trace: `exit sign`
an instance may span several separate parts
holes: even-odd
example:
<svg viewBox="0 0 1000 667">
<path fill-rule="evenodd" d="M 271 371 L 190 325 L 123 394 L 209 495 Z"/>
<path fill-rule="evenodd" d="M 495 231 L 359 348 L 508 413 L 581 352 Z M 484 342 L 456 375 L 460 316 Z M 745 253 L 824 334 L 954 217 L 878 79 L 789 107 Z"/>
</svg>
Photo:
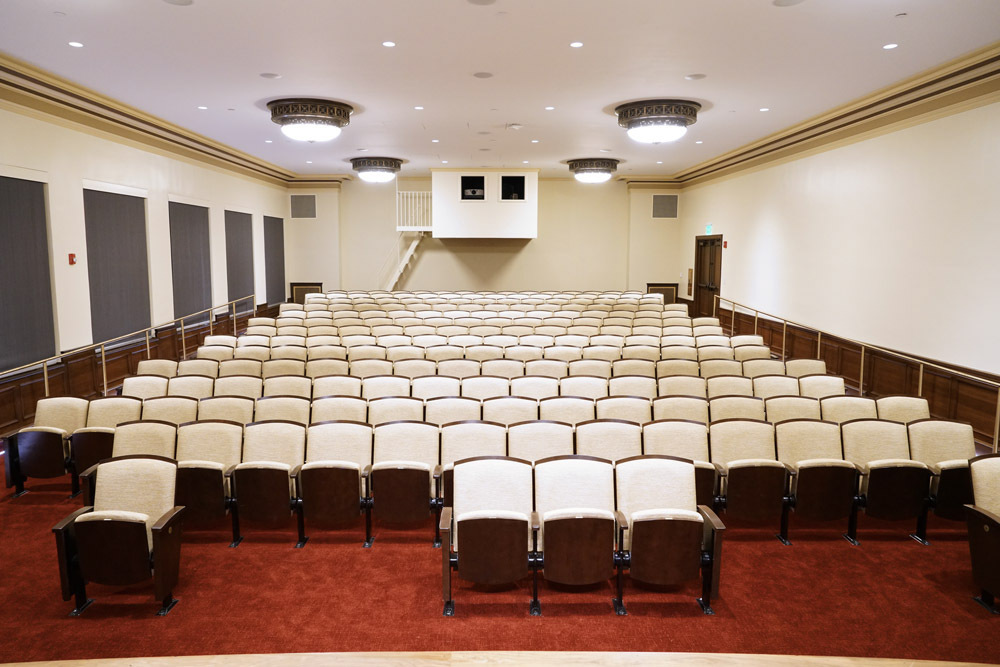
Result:
<svg viewBox="0 0 1000 667">
<path fill-rule="evenodd" d="M 705 234 L 710 236 L 713 232 L 713 225 L 709 224 L 705 226 Z"/>
</svg>

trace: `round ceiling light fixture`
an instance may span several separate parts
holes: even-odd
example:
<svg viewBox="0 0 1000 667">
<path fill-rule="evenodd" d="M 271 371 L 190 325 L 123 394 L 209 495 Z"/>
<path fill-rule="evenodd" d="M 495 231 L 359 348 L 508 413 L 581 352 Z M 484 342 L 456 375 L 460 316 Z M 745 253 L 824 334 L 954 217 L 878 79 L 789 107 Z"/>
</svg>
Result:
<svg viewBox="0 0 1000 667">
<path fill-rule="evenodd" d="M 358 172 L 360 178 L 364 181 L 370 183 L 385 183 L 391 181 L 395 178 L 396 173 L 400 170 L 402 163 L 401 159 L 385 157 L 359 157 L 350 159 L 350 161 L 354 170 Z"/>
<path fill-rule="evenodd" d="M 655 99 L 626 103 L 614 109 L 620 126 L 626 128 L 630 138 L 643 143 L 664 143 L 679 140 L 687 131 L 687 127 L 696 122 L 697 112 L 702 108 L 698 102 L 672 99 Z"/>
<path fill-rule="evenodd" d="M 566 161 L 570 170 L 578 181 L 591 184 L 596 183 L 603 183 L 609 180 L 617 169 L 620 160 L 608 158 L 586 158 L 582 159 L 574 159 Z"/>
<path fill-rule="evenodd" d="M 282 133 L 289 138 L 297 141 L 316 142 L 330 141 L 340 135 L 342 128 L 350 123 L 350 115 L 354 109 L 350 105 L 329 100 L 306 98 L 284 98 L 266 103 L 271 113 L 271 120 L 281 126 Z"/>
</svg>

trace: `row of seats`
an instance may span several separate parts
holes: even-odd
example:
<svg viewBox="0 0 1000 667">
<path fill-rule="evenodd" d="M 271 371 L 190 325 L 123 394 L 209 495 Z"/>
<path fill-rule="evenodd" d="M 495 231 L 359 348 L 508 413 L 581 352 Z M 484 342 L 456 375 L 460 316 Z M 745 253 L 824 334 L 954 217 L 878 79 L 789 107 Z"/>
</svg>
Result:
<svg viewBox="0 0 1000 667">
<path fill-rule="evenodd" d="M 231 336 L 215 335 L 206 336 L 205 345 L 213 347 L 229 347 L 299 345 L 310 347 L 322 344 L 352 346 L 377 344 L 387 347 L 413 345 L 424 348 L 447 344 L 463 347 L 484 344 L 506 347 L 518 344 L 539 347 L 566 345 L 573 347 L 585 347 L 591 345 L 610 345 L 618 347 L 629 345 L 650 345 L 656 347 L 679 345 L 694 347 L 717 345 L 732 347 L 763 344 L 762 337 L 757 335 L 727 336 L 718 326 L 691 328 L 681 327 L 674 331 L 669 327 L 652 331 L 608 332 L 589 331 L 581 332 L 525 330 L 529 328 L 505 332 L 499 327 L 489 330 L 472 331 L 469 327 L 446 328 L 429 326 L 422 329 L 407 327 L 386 328 L 375 327 L 350 330 L 346 327 L 313 326 L 309 327 L 264 327 L 251 327 L 237 339 Z"/>
<path fill-rule="evenodd" d="M 443 335 L 471 334 L 478 335 L 494 335 L 498 333 L 560 335 L 573 333 L 591 335 L 622 335 L 643 334 L 657 336 L 673 334 L 694 336 L 724 333 L 716 318 L 700 318 L 696 320 L 685 318 L 598 318 L 594 317 L 564 318 L 499 317 L 482 319 L 472 318 L 458 318 L 454 320 L 439 317 L 417 318 L 331 318 L 316 317 L 298 318 L 281 317 L 273 320 L 266 318 L 251 318 L 247 333 L 268 336 L 283 334 L 303 336 L 325 334 L 346 336 L 356 334 L 385 335 L 416 335 L 437 333 Z M 501 330 L 508 327 L 522 327 L 507 333 Z M 590 327 L 586 330 L 569 331 L 576 327 Z"/>
<path fill-rule="evenodd" d="M 557 359 L 534 359 L 526 361 L 519 359 L 446 359 L 439 361 L 427 359 L 353 359 L 314 358 L 308 359 L 229 360 L 220 362 L 204 359 L 183 360 L 176 365 L 152 363 L 163 360 L 145 360 L 140 362 L 137 377 L 158 377 L 170 380 L 182 377 L 207 377 L 212 379 L 236 375 L 267 378 L 282 375 L 295 375 L 313 377 L 345 374 L 363 378 L 378 375 L 395 375 L 412 378 L 435 375 L 462 378 L 481 375 L 491 375 L 511 379 L 527 375 L 539 375 L 558 379 L 567 377 L 586 376 L 609 378 L 630 375 L 658 378 L 680 376 L 709 378 L 723 375 L 744 377 L 750 379 L 766 375 L 786 376 L 793 380 L 821 376 L 825 373 L 825 362 L 814 360 L 790 360 L 792 371 L 784 361 L 768 359 L 754 359 L 742 362 L 732 360 L 714 359 L 701 362 L 683 359 L 652 360 L 646 359 L 579 359 L 567 362 Z M 166 374 L 154 373 L 162 368 Z"/>
</svg>

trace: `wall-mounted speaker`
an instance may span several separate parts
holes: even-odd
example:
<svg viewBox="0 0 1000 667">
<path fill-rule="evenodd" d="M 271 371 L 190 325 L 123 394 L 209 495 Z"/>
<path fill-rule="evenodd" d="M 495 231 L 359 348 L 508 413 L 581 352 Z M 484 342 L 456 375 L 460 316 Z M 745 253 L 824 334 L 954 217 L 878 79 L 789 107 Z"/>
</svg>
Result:
<svg viewBox="0 0 1000 667">
<path fill-rule="evenodd" d="M 652 218 L 659 218 L 676 219 L 678 216 L 678 204 L 679 196 L 674 194 L 654 194 L 652 198 Z"/>
<path fill-rule="evenodd" d="M 316 219 L 316 195 L 293 195 L 290 195 L 290 217 L 293 219 Z"/>
</svg>

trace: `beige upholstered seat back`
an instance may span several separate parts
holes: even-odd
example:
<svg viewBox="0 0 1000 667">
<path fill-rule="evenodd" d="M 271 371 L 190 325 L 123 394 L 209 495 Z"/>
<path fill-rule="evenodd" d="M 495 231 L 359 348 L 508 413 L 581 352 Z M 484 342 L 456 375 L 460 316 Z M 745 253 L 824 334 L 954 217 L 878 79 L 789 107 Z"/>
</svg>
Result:
<svg viewBox="0 0 1000 667">
<path fill-rule="evenodd" d="M 732 419 L 720 422 L 713 422 L 709 428 L 711 455 L 711 462 L 726 466 L 734 460 L 753 459 L 776 460 L 774 429 L 770 423 L 746 419 Z"/>
<path fill-rule="evenodd" d="M 653 456 L 644 456 L 620 462 L 616 466 L 617 507 L 629 520 L 635 513 L 650 510 L 676 509 L 693 512 L 697 511 L 694 465 L 690 462 L 676 459 Z"/>
<path fill-rule="evenodd" d="M 840 428 L 838 423 L 808 419 L 798 419 L 781 423 L 775 426 L 775 436 L 778 460 L 787 464 L 797 464 L 802 461 L 813 459 L 843 459 Z"/>
<path fill-rule="evenodd" d="M 506 456 L 507 452 L 506 433 L 506 428 L 500 424 L 481 421 L 467 421 L 458 423 L 451 423 L 441 428 L 441 446 L 440 463 L 446 466 L 462 459 L 480 456 Z"/>
<path fill-rule="evenodd" d="M 559 421 L 575 425 L 579 423 L 592 420 L 596 418 L 595 404 L 593 400 L 580 397 L 566 396 L 547 398 L 539 401 L 539 416 L 543 420 Z"/>
<path fill-rule="evenodd" d="M 164 359 L 148 359 L 139 361 L 137 367 L 137 375 L 157 375 L 169 378 L 175 376 L 177 372 L 177 361 Z"/>
<path fill-rule="evenodd" d="M 124 397 L 110 397 L 91 400 L 88 407 L 86 427 L 91 428 L 112 428 L 121 423 L 140 419 L 142 402 L 136 398 Z"/>
<path fill-rule="evenodd" d="M 179 462 L 194 461 L 206 461 L 220 464 L 224 470 L 241 462 L 244 424 L 224 421 L 186 423 L 177 429 L 177 442 L 176 457 Z"/>
<path fill-rule="evenodd" d="M 336 374 L 338 375 L 319 376 L 313 379 L 313 394 L 314 398 L 319 398 L 327 396 L 351 396 L 360 397 L 362 392 L 362 379 L 353 376 Z"/>
<path fill-rule="evenodd" d="M 820 400 L 822 420 L 840 423 L 857 419 L 877 419 L 876 403 L 873 399 L 855 396 L 830 396 Z"/>
<path fill-rule="evenodd" d="M 680 375 L 674 376 L 660 377 L 657 383 L 657 387 L 658 395 L 662 397 L 669 396 L 691 396 L 705 398 L 707 397 L 707 383 L 705 378 Z"/>
<path fill-rule="evenodd" d="M 552 458 L 535 463 L 535 508 L 541 519 L 545 522 L 548 513 L 559 510 L 576 509 L 587 509 L 614 512 L 615 508 L 614 475 L 614 467 L 610 461 L 580 456 Z"/>
<path fill-rule="evenodd" d="M 633 375 L 627 375 L 625 376 L 613 377 L 608 381 L 609 393 L 612 396 L 635 396 L 645 398 L 649 400 L 656 398 L 657 394 L 657 383 L 654 377 Z"/>
<path fill-rule="evenodd" d="M 676 376 L 685 376 L 698 377 L 700 373 L 700 366 L 698 362 L 694 360 L 684 359 L 664 359 L 657 363 L 657 373 L 660 378 Z"/>
<path fill-rule="evenodd" d="M 879 419 L 908 423 L 923 419 L 931 418 L 927 399 L 919 397 L 903 396 L 888 396 L 876 400 L 877 410 Z"/>
<path fill-rule="evenodd" d="M 436 425 L 419 421 L 400 421 L 377 425 L 374 429 L 374 448 L 373 463 L 392 461 L 402 461 L 420 463 L 431 469 L 439 463 L 439 430 Z"/>
<path fill-rule="evenodd" d="M 270 359 L 270 348 L 266 344 L 260 345 L 240 345 L 236 350 L 234 354 L 234 359 L 250 359 L 262 362 L 266 361 Z"/>
<path fill-rule="evenodd" d="M 454 468 L 454 515 L 456 520 L 453 542 L 454 549 L 460 550 L 461 523 L 464 517 L 486 518 L 486 513 L 494 512 L 505 518 L 524 518 L 527 529 L 530 525 L 530 516 L 533 509 L 533 477 L 531 464 L 511 458 L 488 458 L 462 462 Z M 532 548 L 529 540 L 528 549 Z"/>
<path fill-rule="evenodd" d="M 304 426 L 308 424 L 310 419 L 310 399 L 294 396 L 267 396 L 256 400 L 255 421 L 285 420 L 298 423 Z"/>
<path fill-rule="evenodd" d="M 481 344 L 477 345 L 472 345 L 465 348 L 465 359 L 481 362 L 489 361 L 503 358 L 504 352 L 504 348 L 493 345 L 486 345 Z"/>
<path fill-rule="evenodd" d="M 825 375 L 827 372 L 826 362 L 824 360 L 810 359 L 792 359 L 785 362 L 786 370 L 786 374 L 793 377 L 801 377 L 807 375 Z"/>
<path fill-rule="evenodd" d="M 559 380 L 555 378 L 535 375 L 511 378 L 510 385 L 510 392 L 511 396 L 515 396 L 529 398 L 537 400 L 545 398 L 559 395 Z"/>
<path fill-rule="evenodd" d="M 525 362 L 541 360 L 543 355 L 542 346 L 529 345 L 521 343 L 521 344 L 510 346 L 503 350 L 503 357 L 510 360 L 516 360 Z"/>
<path fill-rule="evenodd" d="M 547 347 L 543 349 L 543 358 L 557 360 L 567 362 L 582 359 L 582 346 L 577 346 L 564 343 Z"/>
<path fill-rule="evenodd" d="M 76 430 L 87 426 L 87 416 L 90 403 L 85 399 L 73 397 L 40 398 L 36 404 L 36 408 L 33 425 L 37 427 L 46 427 L 59 429 L 70 435 Z"/>
<path fill-rule="evenodd" d="M 463 378 L 461 382 L 461 395 L 467 397 L 475 398 L 481 400 L 497 396 L 508 396 L 510 393 L 510 382 L 508 378 L 504 377 L 483 375 L 479 376 L 472 376 Z"/>
<path fill-rule="evenodd" d="M 451 377 L 431 375 L 416 377 L 411 380 L 411 395 L 416 398 L 427 400 L 432 398 L 452 396 L 459 396 L 461 389 L 461 383 L 459 379 Z"/>
<path fill-rule="evenodd" d="M 784 375 L 786 372 L 784 362 L 773 359 L 751 359 L 743 362 L 743 375 L 752 378 L 763 375 Z"/>
<path fill-rule="evenodd" d="M 171 459 L 175 458 L 176 436 L 176 426 L 170 423 L 158 421 L 134 421 L 117 425 L 115 430 L 113 450 L 113 457 L 139 455 L 158 456 Z"/>
<path fill-rule="evenodd" d="M 210 377 L 215 378 L 218 374 L 218 361 L 213 359 L 198 358 L 200 359 L 191 359 L 183 360 L 178 363 L 177 376 L 184 376 L 193 375 Z"/>
<path fill-rule="evenodd" d="M 174 506 L 174 495 L 176 479 L 176 464 L 170 462 L 143 458 L 105 462 L 99 465 L 96 482 L 94 510 L 98 512 L 109 511 L 135 512 L 147 515 L 151 522 L 161 517 Z"/>
<path fill-rule="evenodd" d="M 257 377 L 261 377 L 262 365 L 260 361 L 252 359 L 231 359 L 219 363 L 219 378 L 237 375 L 247 375 Z"/>
<path fill-rule="evenodd" d="M 606 360 L 586 358 L 588 348 L 584 348 L 584 359 L 576 360 L 568 363 L 569 376 L 585 375 L 610 378 L 612 374 L 611 362 Z"/>
<path fill-rule="evenodd" d="M 665 455 L 706 462 L 710 460 L 707 426 L 701 423 L 681 420 L 662 420 L 648 423 L 643 426 L 643 448 L 644 454 Z"/>
<path fill-rule="evenodd" d="M 380 375 L 367 377 L 362 380 L 362 391 L 361 396 L 369 400 L 379 398 L 391 396 L 410 396 L 410 381 L 408 377 L 389 375 Z"/>
<path fill-rule="evenodd" d="M 242 463 L 269 462 L 286 465 L 291 469 L 304 462 L 306 428 L 303 424 L 277 420 L 258 421 L 245 426 Z"/>
<path fill-rule="evenodd" d="M 385 347 L 379 345 L 369 344 L 357 344 L 355 345 L 348 345 L 348 361 L 353 362 L 364 360 L 387 360 L 387 352 Z M 347 341 L 349 343 L 355 341 Z"/>
<path fill-rule="evenodd" d="M 231 348 L 235 348 L 237 343 L 237 337 L 228 335 L 209 335 L 204 338 L 203 344 L 207 346 L 227 346 Z"/>
<path fill-rule="evenodd" d="M 734 350 L 727 345 L 710 345 L 697 347 L 697 353 L 698 361 L 702 362 L 710 360 L 731 360 L 735 359 Z M 698 338 L 699 343 L 706 337 Z"/>
<path fill-rule="evenodd" d="M 123 380 L 121 395 L 131 397 L 142 399 L 164 396 L 167 394 L 168 383 L 170 378 L 152 375 L 139 375 L 127 377 Z"/>
<path fill-rule="evenodd" d="M 603 377 L 579 375 L 578 376 L 566 377 L 560 379 L 560 395 L 565 396 L 575 396 L 592 399 L 604 397 L 609 395 L 609 380 Z"/>
<path fill-rule="evenodd" d="M 734 343 L 733 351 L 735 360 L 743 362 L 754 359 L 770 359 L 771 352 L 769 347 L 763 345 L 745 344 L 736 346 Z"/>
<path fill-rule="evenodd" d="M 753 387 L 753 395 L 759 398 L 766 399 L 776 396 L 797 396 L 799 393 L 799 384 L 797 378 L 790 377 L 785 375 L 761 375 L 752 379 Z"/>
<path fill-rule="evenodd" d="M 507 379 L 525 375 L 524 366 L 524 362 L 516 359 L 488 359 L 481 362 L 481 374 L 502 377 Z"/>
<path fill-rule="evenodd" d="M 539 359 L 525 362 L 525 375 L 540 376 L 557 379 L 568 376 L 568 362 L 554 359 Z"/>
<path fill-rule="evenodd" d="M 595 402 L 597 419 L 616 419 L 630 421 L 641 425 L 652 420 L 651 404 L 648 398 L 640 396 L 631 396 L 613 395 L 609 397 L 599 399 Z"/>
<path fill-rule="evenodd" d="M 972 480 L 974 504 L 978 507 L 1000 517 L 1000 456 L 993 455 L 979 458 L 969 464 Z"/>
<path fill-rule="evenodd" d="M 927 419 L 909 423 L 908 431 L 911 458 L 932 467 L 945 461 L 967 460 L 976 456 L 974 433 L 971 425 L 953 421 Z"/>
<path fill-rule="evenodd" d="M 363 398 L 352 396 L 327 396 L 322 398 L 315 399 L 312 404 L 311 422 L 316 422 L 336 420 L 368 422 L 368 403 Z"/>
<path fill-rule="evenodd" d="M 449 423 L 467 420 L 479 420 L 482 415 L 482 409 L 481 402 L 477 399 L 462 397 L 451 396 L 428 399 L 425 403 L 425 412 L 424 421 L 441 426 Z"/>
<path fill-rule="evenodd" d="M 482 404 L 482 420 L 494 422 L 507 426 L 520 422 L 539 419 L 538 401 L 523 397 L 511 396 L 513 397 L 496 397 L 484 400 Z"/>
<path fill-rule="evenodd" d="M 536 420 L 511 425 L 508 429 L 508 452 L 510 456 L 529 461 L 535 461 L 554 456 L 569 455 L 574 454 L 574 433 L 572 424 L 543 420 Z"/>
<path fill-rule="evenodd" d="M 199 399 L 213 396 L 215 377 L 196 375 L 179 375 L 170 379 L 168 383 L 167 395 L 172 396 L 186 396 Z"/>
<path fill-rule="evenodd" d="M 312 379 L 305 376 L 273 376 L 263 380 L 263 396 L 295 396 L 310 399 L 312 398 Z"/>
<path fill-rule="evenodd" d="M 480 376 L 480 362 L 472 359 L 445 359 L 438 362 L 438 375 L 454 377 L 461 379 Z"/>
<path fill-rule="evenodd" d="M 422 376 L 433 375 L 436 371 L 436 362 L 421 358 L 406 358 L 393 362 L 393 373 L 397 376 L 405 377 L 410 379 Z"/>
<path fill-rule="evenodd" d="M 846 390 L 843 378 L 838 376 L 824 375 L 807 375 L 799 377 L 800 394 L 804 396 L 822 399 L 829 396 L 838 396 L 846 394 Z"/>
<path fill-rule="evenodd" d="M 900 423 L 870 419 L 863 419 L 841 424 L 841 431 L 845 459 L 860 466 L 867 465 L 870 461 L 886 459 L 910 459 L 906 425 Z"/>
<path fill-rule="evenodd" d="M 673 419 L 680 419 L 696 421 L 707 424 L 709 420 L 709 404 L 707 400 L 699 396 L 667 396 L 655 399 L 652 403 L 654 420 Z"/>
<path fill-rule="evenodd" d="M 218 419 L 246 424 L 252 422 L 255 403 L 253 399 L 237 396 L 219 396 L 199 400 L 198 420 L 205 420 Z"/>
<path fill-rule="evenodd" d="M 423 421 L 424 417 L 424 403 L 419 399 L 408 397 L 383 397 L 368 401 L 368 422 L 374 426 L 388 422 L 404 420 Z"/>
<path fill-rule="evenodd" d="M 154 420 L 165 421 L 177 425 L 196 420 L 198 412 L 199 401 L 190 397 L 160 397 L 147 399 L 143 403 L 142 420 Z"/>
<path fill-rule="evenodd" d="M 640 424 L 621 420 L 607 419 L 600 419 L 578 424 L 576 428 L 576 453 L 582 455 L 593 456 L 614 461 L 642 454 L 642 433 Z"/>
<path fill-rule="evenodd" d="M 307 340 L 308 353 L 307 357 L 308 361 L 329 360 L 347 361 L 347 348 L 333 341 L 339 341 L 339 338 L 333 337 L 310 336 Z M 325 341 L 320 345 L 317 341 Z"/>
<path fill-rule="evenodd" d="M 197 359 L 202 360 L 213 360 L 217 362 L 225 360 L 233 359 L 234 353 L 234 346 L 222 345 L 212 345 L 206 344 L 199 347 L 196 352 Z"/>
<path fill-rule="evenodd" d="M 372 463 L 373 432 L 371 425 L 350 421 L 332 421 L 314 424 L 308 427 L 307 433 L 306 460 L 310 462 L 325 461 L 347 461 L 355 463 L 361 468 Z"/>
<path fill-rule="evenodd" d="M 378 375 L 392 375 L 392 362 L 384 359 L 368 359 L 352 360 L 349 365 L 349 369 L 350 375 L 361 378 L 365 378 Z"/>
<path fill-rule="evenodd" d="M 709 411 L 712 422 L 730 419 L 746 419 L 763 421 L 765 417 L 765 412 L 763 400 L 755 397 L 745 396 L 720 396 L 709 400 Z"/>
<path fill-rule="evenodd" d="M 706 382 L 707 392 L 708 399 L 711 399 L 722 396 L 753 396 L 753 380 L 743 376 L 725 375 L 708 378 Z"/>
<path fill-rule="evenodd" d="M 734 360 L 712 359 L 700 362 L 699 367 L 700 375 L 705 378 L 709 378 L 721 375 L 742 375 L 742 363 Z"/>
<path fill-rule="evenodd" d="M 821 416 L 820 402 L 817 398 L 794 396 L 777 396 L 765 399 L 765 410 L 767 421 L 775 424 L 790 419 L 812 419 L 819 420 Z"/>
<path fill-rule="evenodd" d="M 651 360 L 641 359 L 622 359 L 617 361 L 612 362 L 612 377 L 625 376 L 643 376 L 651 378 L 655 378 L 656 374 L 656 362 Z"/>
<path fill-rule="evenodd" d="M 263 381 L 259 376 L 239 375 L 233 375 L 219 378 L 215 381 L 213 390 L 215 396 L 240 396 L 252 399 L 260 398 L 263 394 Z"/>
</svg>

